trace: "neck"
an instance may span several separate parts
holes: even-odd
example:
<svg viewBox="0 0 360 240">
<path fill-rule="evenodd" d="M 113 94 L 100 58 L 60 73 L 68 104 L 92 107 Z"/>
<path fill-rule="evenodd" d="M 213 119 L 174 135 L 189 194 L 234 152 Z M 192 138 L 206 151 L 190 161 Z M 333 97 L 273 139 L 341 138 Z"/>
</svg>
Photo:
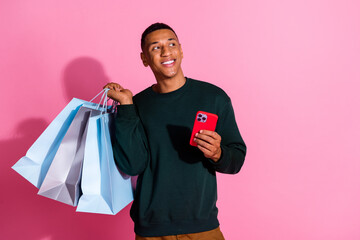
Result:
<svg viewBox="0 0 360 240">
<path fill-rule="evenodd" d="M 155 92 L 162 93 L 166 93 L 174 91 L 180 88 L 185 84 L 186 80 L 182 72 L 181 70 L 180 73 L 175 76 L 171 78 L 156 78 L 157 82 L 158 83 L 152 86 L 152 87 Z"/>
</svg>

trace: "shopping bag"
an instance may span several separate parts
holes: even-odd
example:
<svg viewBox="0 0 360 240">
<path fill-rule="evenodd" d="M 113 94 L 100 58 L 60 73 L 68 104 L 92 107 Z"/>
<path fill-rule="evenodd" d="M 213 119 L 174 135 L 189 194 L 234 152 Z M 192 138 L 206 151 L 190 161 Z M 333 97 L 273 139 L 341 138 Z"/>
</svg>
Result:
<svg viewBox="0 0 360 240">
<path fill-rule="evenodd" d="M 73 98 L 67 105 L 49 125 L 46 129 L 28 150 L 25 156 L 20 159 L 12 168 L 26 179 L 31 183 L 38 188 L 40 187 L 43 181 L 51 163 L 63 138 L 65 135 L 72 121 L 80 107 L 85 101 L 75 98 Z"/>
<path fill-rule="evenodd" d="M 91 112 L 94 115 L 98 114 L 102 111 L 91 108 L 88 103 L 84 103 L 80 108 L 77 113 L 63 138 L 59 147 L 56 153 L 38 193 L 38 194 L 73 206 L 77 205 L 80 194 L 80 181 L 82 166 L 84 155 L 85 142 L 87 130 L 87 125 Z"/>
<path fill-rule="evenodd" d="M 108 90 L 103 90 L 92 99 L 88 102 L 74 97 L 49 125 L 45 130 L 29 149 L 24 157 L 23 157 L 11 167 L 31 183 L 38 188 L 40 188 L 58 148 L 72 121 L 80 107 L 85 104 L 90 107 L 95 108 L 93 107 L 99 108 L 101 104 L 95 104 L 91 102 L 102 93 L 103 93 L 100 103 L 102 101 Z"/>
<path fill-rule="evenodd" d="M 76 211 L 81 212 L 86 212 L 108 214 L 114 215 L 117 213 L 133 200 L 133 195 L 130 176 L 120 173 L 115 164 L 111 142 L 110 131 L 111 121 L 113 117 L 113 114 L 108 113 L 95 116 L 91 116 L 88 123 L 88 130 L 86 140 L 83 167 L 81 182 L 82 195 L 80 197 Z"/>
</svg>

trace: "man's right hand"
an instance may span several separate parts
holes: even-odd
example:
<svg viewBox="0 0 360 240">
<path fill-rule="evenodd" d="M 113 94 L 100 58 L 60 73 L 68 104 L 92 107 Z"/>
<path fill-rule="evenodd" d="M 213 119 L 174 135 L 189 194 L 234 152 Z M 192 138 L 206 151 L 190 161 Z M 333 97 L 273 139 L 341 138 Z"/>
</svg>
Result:
<svg viewBox="0 0 360 240">
<path fill-rule="evenodd" d="M 108 88 L 110 89 L 107 94 L 109 98 L 113 99 L 113 100 L 118 102 L 122 105 L 134 104 L 133 103 L 133 99 L 132 101 L 133 96 L 132 92 L 128 89 L 125 89 L 120 85 L 116 83 L 108 83 L 102 88 Z"/>
</svg>

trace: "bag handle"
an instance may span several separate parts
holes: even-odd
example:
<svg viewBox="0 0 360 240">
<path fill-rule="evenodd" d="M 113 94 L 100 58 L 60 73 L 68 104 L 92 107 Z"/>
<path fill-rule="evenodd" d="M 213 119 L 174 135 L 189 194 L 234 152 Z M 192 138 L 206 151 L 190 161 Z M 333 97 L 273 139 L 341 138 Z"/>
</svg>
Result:
<svg viewBox="0 0 360 240">
<path fill-rule="evenodd" d="M 102 89 L 96 96 L 92 98 L 89 102 L 91 102 L 95 99 L 102 93 L 103 93 L 105 89 Z M 101 97 L 101 99 L 102 99 L 102 98 Z M 101 103 L 101 100 L 100 101 Z"/>
<path fill-rule="evenodd" d="M 96 98 L 102 93 L 102 94 L 101 98 L 96 108 L 98 111 L 102 103 L 101 115 L 107 112 L 108 107 L 108 103 L 107 103 L 110 98 L 108 98 L 107 94 L 110 89 L 108 88 L 104 88 L 106 89 L 101 90 L 94 98 L 89 101 L 90 102 L 91 102 Z M 118 104 L 118 102 L 114 100 L 111 106 L 111 112 L 114 113 Z"/>
</svg>

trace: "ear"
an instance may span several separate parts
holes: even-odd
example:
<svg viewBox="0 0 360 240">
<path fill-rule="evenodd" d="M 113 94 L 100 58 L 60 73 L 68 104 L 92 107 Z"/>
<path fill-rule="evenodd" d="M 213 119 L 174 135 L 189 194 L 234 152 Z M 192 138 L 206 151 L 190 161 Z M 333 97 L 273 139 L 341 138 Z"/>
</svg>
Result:
<svg viewBox="0 0 360 240">
<path fill-rule="evenodd" d="M 183 51 L 181 45 L 182 44 L 179 44 L 181 56 L 181 59 L 183 59 Z"/>
<path fill-rule="evenodd" d="M 149 66 L 148 62 L 147 62 L 145 54 L 142 52 L 141 51 L 140 56 L 141 58 L 144 66 L 147 67 Z"/>
</svg>

